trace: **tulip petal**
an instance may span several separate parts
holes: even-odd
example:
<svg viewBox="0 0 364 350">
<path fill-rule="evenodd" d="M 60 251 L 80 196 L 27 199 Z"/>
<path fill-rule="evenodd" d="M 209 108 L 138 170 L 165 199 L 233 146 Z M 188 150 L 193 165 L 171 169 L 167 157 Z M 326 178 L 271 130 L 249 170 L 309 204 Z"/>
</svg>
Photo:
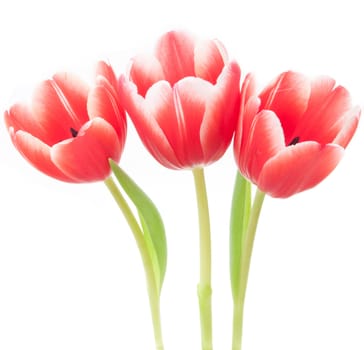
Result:
<svg viewBox="0 0 364 350">
<path fill-rule="evenodd" d="M 320 104 L 321 106 L 323 99 L 324 101 L 334 88 L 336 83 L 335 80 L 330 77 L 326 76 L 321 76 L 317 77 L 311 81 L 311 93 L 309 101 L 309 109 L 316 110 L 314 109 L 320 108 Z"/>
<path fill-rule="evenodd" d="M 268 109 L 274 111 L 281 121 L 285 136 L 286 144 L 289 144 L 293 138 L 298 135 L 293 135 L 297 124 L 306 110 L 310 95 L 311 87 L 310 80 L 301 74 L 293 72 L 286 72 L 281 74 L 263 90 L 260 96 L 262 103 L 261 109 Z"/>
<path fill-rule="evenodd" d="M 235 159 L 238 164 L 245 164 L 245 159 L 249 151 L 248 149 L 248 145 L 247 141 L 250 130 L 251 125 L 258 111 L 260 104 L 260 99 L 254 96 L 249 99 L 249 100 L 240 110 L 238 119 L 237 126 L 234 138 L 234 155 Z"/>
<path fill-rule="evenodd" d="M 237 125 L 234 137 L 234 155 L 237 162 L 239 163 L 239 161 L 246 152 L 246 142 L 244 142 L 247 138 L 250 128 L 252 122 L 255 116 L 258 112 L 260 104 L 260 99 L 255 96 L 256 86 L 255 79 L 252 74 L 248 74 L 245 78 L 241 89 L 240 104 L 239 117 L 238 115 Z"/>
<path fill-rule="evenodd" d="M 224 68 L 215 86 L 214 85 L 211 92 L 207 97 L 205 114 L 201 123 L 201 141 L 205 162 L 209 163 L 218 159 L 224 154 L 228 146 L 231 142 L 237 123 L 239 112 L 240 93 L 239 89 L 240 79 L 240 67 L 236 62 L 232 62 Z"/>
<path fill-rule="evenodd" d="M 344 117 L 345 121 L 346 119 L 345 125 L 341 128 L 339 132 L 333 141 L 333 143 L 337 144 L 343 147 L 345 149 L 351 140 L 357 128 L 359 122 L 361 111 L 360 107 L 358 106 L 357 106 L 348 111 Z"/>
<path fill-rule="evenodd" d="M 251 179 L 253 183 L 258 183 L 260 174 L 266 162 L 282 150 L 285 146 L 284 136 L 281 124 L 277 116 L 271 111 L 264 110 L 256 115 L 251 126 L 250 131 L 245 141 L 247 145 L 246 148 L 248 152 L 242 155 L 242 160 L 239 164 L 240 171 L 245 176 Z"/>
<path fill-rule="evenodd" d="M 247 74 L 242 85 L 241 92 L 241 105 L 244 106 L 248 101 L 251 97 L 256 95 L 257 88 L 257 84 L 255 76 L 251 73 L 250 73 L 248 74 Z"/>
<path fill-rule="evenodd" d="M 85 118 L 84 116 L 78 117 L 73 109 L 73 106 L 81 110 L 81 102 L 83 103 L 86 109 L 86 98 L 84 98 L 79 95 L 73 99 L 73 105 L 68 103 L 65 96 L 60 88 L 54 80 L 46 80 L 39 85 L 34 94 L 31 109 L 32 120 L 35 124 L 39 124 L 39 129 L 45 131 L 40 134 L 33 134 L 37 137 L 50 146 L 55 144 L 72 136 L 70 132 L 70 128 L 73 128 L 77 130 L 81 127 Z M 55 78 L 60 81 L 62 79 Z"/>
<path fill-rule="evenodd" d="M 164 72 L 165 79 L 173 85 L 182 78 L 189 76 L 195 76 L 194 65 L 194 50 L 195 40 L 189 33 L 182 31 L 171 31 L 162 36 L 156 45 L 155 54 L 159 61 Z"/>
<path fill-rule="evenodd" d="M 196 45 L 194 53 L 195 69 L 194 67 L 196 76 L 208 81 L 213 84 L 215 84 L 225 65 L 227 60 L 227 54 L 225 49 L 221 43 L 216 40 L 200 40 Z"/>
<path fill-rule="evenodd" d="M 104 119 L 113 126 L 118 135 L 121 145 L 124 145 L 126 136 L 126 118 L 124 110 L 121 106 L 121 103 L 115 95 L 113 88 L 106 79 L 102 78 L 97 80 L 98 81 L 95 87 L 91 89 L 88 97 L 87 104 L 88 113 L 90 118 L 100 117 Z"/>
<path fill-rule="evenodd" d="M 132 61 L 129 72 L 130 79 L 134 82 L 138 89 L 138 93 L 144 98 L 148 90 L 153 84 L 161 80 L 165 79 L 164 73 L 162 67 L 160 63 L 156 57 L 152 55 L 147 55 L 145 54 L 136 56 Z"/>
<path fill-rule="evenodd" d="M 87 182 L 104 180 L 110 173 L 109 157 L 118 163 L 121 155 L 121 149 L 117 134 L 111 125 L 101 118 L 94 118 L 83 126 L 76 137 L 59 143 L 52 147 L 51 152 L 51 159 L 57 167 L 70 177 L 83 182 Z"/>
<path fill-rule="evenodd" d="M 20 130 L 15 132 L 11 127 L 10 129 L 10 134 L 13 142 L 15 146 L 24 158 L 40 171 L 51 177 L 55 178 L 62 181 L 69 182 L 79 182 L 65 174 L 53 164 L 50 154 L 51 148 L 40 140 L 27 132 Z"/>
<path fill-rule="evenodd" d="M 153 107 L 154 99 L 149 96 L 153 96 L 153 91 L 154 89 L 158 90 L 158 85 L 166 83 L 160 82 L 153 88 L 148 91 L 148 94 L 150 101 L 146 101 L 142 96 L 138 95 L 134 84 L 126 80 L 124 76 L 121 76 L 119 80 L 120 82 L 122 105 L 123 104 L 133 123 L 138 133 L 140 138 L 145 146 L 157 161 L 169 168 L 179 168 L 181 165 L 174 152 L 166 136 L 157 121 L 153 111 L 163 107 L 163 102 L 168 105 L 168 102 L 165 102 L 165 95 L 161 94 L 160 98 L 155 101 L 156 105 L 161 104 L 161 107 Z M 174 110 L 172 107 L 172 112 L 174 115 Z"/>
<path fill-rule="evenodd" d="M 101 76 L 105 78 L 113 88 L 116 91 L 118 91 L 118 83 L 117 78 L 110 64 L 108 64 L 104 61 L 100 61 L 96 64 L 95 75 L 96 80 Z"/>
<path fill-rule="evenodd" d="M 286 198 L 296 193 L 306 190 L 315 186 L 328 176 L 338 164 L 344 153 L 344 148 L 333 144 L 323 146 L 315 142 L 303 142 L 295 145 L 287 147 L 267 162 L 263 168 L 257 185 L 263 191 L 274 197 Z"/>
<path fill-rule="evenodd" d="M 177 133 L 175 139 L 170 139 L 170 142 L 178 157 L 184 165 L 184 167 L 192 167 L 204 164 L 204 156 L 201 145 L 200 134 L 201 123 L 204 117 L 206 103 L 213 91 L 213 86 L 206 81 L 199 78 L 194 78 L 190 77 L 181 80 L 174 86 L 173 93 L 176 118 L 176 128 L 174 132 Z"/>
<path fill-rule="evenodd" d="M 302 141 L 309 140 L 314 140 L 322 144 L 334 142 L 333 141 L 342 128 L 346 121 L 346 112 L 352 108 L 350 95 L 346 89 L 340 86 L 331 91 L 319 104 L 316 108 L 310 108 L 304 116 L 303 115 L 302 121 L 298 129 L 297 134 Z"/>
<path fill-rule="evenodd" d="M 73 74 L 67 73 L 58 73 L 53 76 L 53 79 L 59 89 L 55 89 L 68 112 L 70 117 L 74 120 L 75 126 L 80 125 L 80 126 L 87 122 L 89 118 L 87 113 L 86 102 L 89 88 L 86 83 Z"/>
<path fill-rule="evenodd" d="M 47 130 L 44 129 L 42 125 L 32 120 L 32 115 L 30 107 L 25 104 L 16 103 L 7 111 L 4 114 L 5 123 L 8 129 L 12 128 L 15 132 L 19 130 L 25 130 L 29 133 L 38 138 L 41 139 L 47 134 Z"/>
<path fill-rule="evenodd" d="M 187 105 L 191 103 L 190 107 L 195 108 L 195 101 L 189 101 L 190 92 L 183 89 L 184 84 L 180 81 L 172 89 L 167 81 L 161 81 L 153 86 L 148 92 L 145 102 L 145 111 L 150 118 L 157 122 L 173 152 L 177 161 L 176 166 L 178 167 L 187 166 L 193 161 L 189 158 L 190 154 L 189 149 L 196 145 L 196 137 L 199 141 L 199 136 L 190 138 L 189 135 L 195 133 L 195 126 L 189 125 L 189 114 L 185 114 L 184 108 L 188 108 L 184 102 L 187 98 Z M 199 115 L 195 115 L 197 122 L 200 120 Z M 197 149 L 201 148 L 198 142 Z"/>
</svg>

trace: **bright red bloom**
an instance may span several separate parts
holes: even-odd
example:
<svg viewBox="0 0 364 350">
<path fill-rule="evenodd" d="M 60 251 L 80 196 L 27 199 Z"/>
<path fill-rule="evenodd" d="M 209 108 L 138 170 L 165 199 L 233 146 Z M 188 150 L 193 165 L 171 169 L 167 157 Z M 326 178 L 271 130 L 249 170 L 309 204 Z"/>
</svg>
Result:
<svg viewBox="0 0 364 350">
<path fill-rule="evenodd" d="M 122 76 L 120 80 L 121 94 L 125 107 L 136 128 L 141 139 L 148 150 L 162 165 L 173 169 L 190 168 L 207 165 L 217 160 L 223 155 L 231 141 L 238 117 L 240 69 L 236 62 L 227 62 L 226 53 L 221 43 L 215 40 L 199 41 L 185 32 L 171 31 L 161 37 L 156 46 L 154 55 L 143 55 L 135 57 L 131 63 L 129 74 L 131 81 Z"/>
<path fill-rule="evenodd" d="M 286 72 L 281 74 L 262 91 L 258 98 L 254 93 L 254 80 L 252 76 L 247 77 L 242 88 L 242 97 L 240 114 L 234 142 L 234 151 L 236 160 L 242 175 L 257 185 L 260 190 L 269 194 L 274 197 L 287 197 L 315 186 L 331 173 L 343 156 L 344 150 L 350 141 L 356 129 L 361 112 L 359 107 L 352 107 L 349 93 L 344 87 L 335 85 L 335 81 L 328 77 L 322 77 L 312 80 L 305 76 L 294 72 Z"/>
<path fill-rule="evenodd" d="M 60 73 L 41 83 L 36 89 L 30 104 L 16 103 L 5 113 L 5 121 L 14 144 L 21 154 L 36 168 L 46 174 L 57 179 L 68 182 L 91 182 L 105 179 L 110 174 L 109 158 L 119 162 L 126 138 L 126 118 L 117 93 L 117 80 L 111 67 L 103 62 L 99 62 L 96 69 L 96 77 L 94 86 L 89 87 L 75 76 L 68 73 Z"/>
</svg>

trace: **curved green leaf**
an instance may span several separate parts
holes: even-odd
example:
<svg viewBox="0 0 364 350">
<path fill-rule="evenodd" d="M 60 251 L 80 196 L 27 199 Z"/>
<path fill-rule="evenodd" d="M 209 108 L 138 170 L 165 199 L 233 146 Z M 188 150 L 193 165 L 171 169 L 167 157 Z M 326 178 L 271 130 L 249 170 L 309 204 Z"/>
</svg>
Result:
<svg viewBox="0 0 364 350">
<path fill-rule="evenodd" d="M 110 165 L 113 173 L 121 186 L 134 204 L 138 211 L 146 243 L 153 263 L 156 279 L 160 289 L 161 289 L 166 271 L 167 257 L 167 246 L 164 225 L 161 217 L 156 207 L 152 201 L 130 177 L 112 160 L 110 160 Z"/>
<path fill-rule="evenodd" d="M 249 220 L 251 207 L 251 183 L 247 180 L 238 172 L 236 176 L 232 201 L 230 224 L 230 276 L 232 293 L 234 300 L 237 295 L 239 287 L 240 277 L 242 244 Z"/>
</svg>

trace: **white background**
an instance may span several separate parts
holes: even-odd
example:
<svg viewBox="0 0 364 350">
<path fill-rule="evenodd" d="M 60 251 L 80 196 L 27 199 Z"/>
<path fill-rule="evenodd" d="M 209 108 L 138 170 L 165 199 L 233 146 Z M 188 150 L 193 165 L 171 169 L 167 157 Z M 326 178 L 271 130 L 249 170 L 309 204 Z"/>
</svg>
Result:
<svg viewBox="0 0 364 350">
<path fill-rule="evenodd" d="M 80 350 L 153 349 L 153 340 L 142 267 L 131 233 L 103 183 L 76 185 L 58 182 L 38 172 L 25 162 L 13 147 L 2 122 L 0 126 L 0 350 Z M 293 69 L 309 74 L 329 74 L 349 89 L 356 104 L 362 104 L 364 95 L 363 11 L 359 0 L 304 1 L 274 0 L 218 1 L 192 0 L 68 1 L 37 1 L 5 0 L 0 3 L 0 105 L 2 112 L 25 91 L 25 87 L 61 69 L 83 70 L 99 59 L 109 59 L 119 74 L 123 72 L 127 59 L 137 52 L 149 49 L 160 34 L 169 29 L 187 29 L 202 37 L 217 37 L 225 44 L 231 57 L 238 60 L 244 73 L 255 71 L 262 85 L 284 70 Z M 364 135 L 361 125 L 340 165 L 325 181 L 314 189 L 285 200 L 266 198 L 258 229 L 246 302 L 244 346 L 246 350 L 281 350 L 364 349 L 364 223 L 363 219 Z M 146 153 L 129 122 L 129 134 L 121 165 L 144 189 L 157 204 L 165 221 L 169 248 L 169 262 L 162 298 L 162 314 L 166 349 L 199 349 L 199 332 L 196 290 L 198 275 L 198 235 L 192 174 L 187 171 L 172 171 L 161 167 Z M 222 160 L 206 169 L 212 224 L 215 349 L 230 349 L 231 300 L 229 287 L 228 233 L 230 201 L 236 168 L 230 148 Z"/>
</svg>

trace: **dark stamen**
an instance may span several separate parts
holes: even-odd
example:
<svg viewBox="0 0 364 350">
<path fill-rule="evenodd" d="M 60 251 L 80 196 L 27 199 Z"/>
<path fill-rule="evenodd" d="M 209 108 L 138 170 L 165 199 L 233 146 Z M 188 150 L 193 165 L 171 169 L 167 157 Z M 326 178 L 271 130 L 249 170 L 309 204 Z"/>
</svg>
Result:
<svg viewBox="0 0 364 350">
<path fill-rule="evenodd" d="M 72 137 L 77 137 L 78 133 L 79 132 L 75 129 L 71 127 L 70 130 L 70 131 L 72 135 Z"/>
<path fill-rule="evenodd" d="M 296 138 L 295 136 L 289 144 L 289 146 L 294 145 L 295 145 L 299 142 L 299 138 L 297 135 Z"/>
</svg>

